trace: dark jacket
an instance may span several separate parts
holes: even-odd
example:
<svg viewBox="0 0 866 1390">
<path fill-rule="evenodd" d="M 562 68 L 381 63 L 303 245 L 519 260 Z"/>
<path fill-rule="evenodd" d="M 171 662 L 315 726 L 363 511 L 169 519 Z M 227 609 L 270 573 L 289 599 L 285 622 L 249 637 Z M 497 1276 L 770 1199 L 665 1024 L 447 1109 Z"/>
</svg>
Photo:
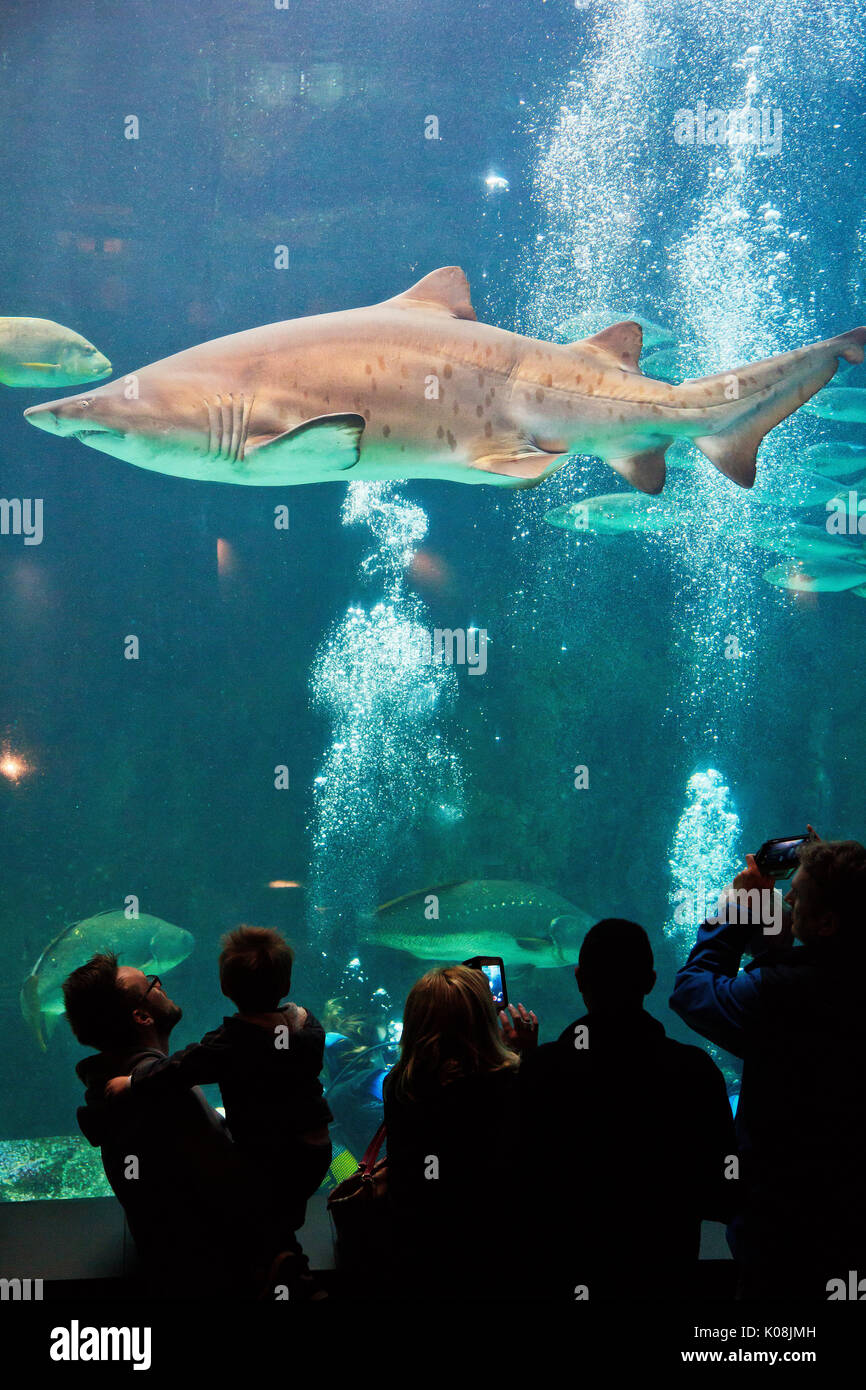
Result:
<svg viewBox="0 0 866 1390">
<path fill-rule="evenodd" d="M 85 1103 L 77 1112 L 80 1128 L 92 1145 L 100 1148 L 105 1174 L 125 1213 L 131 1236 L 150 1273 L 173 1296 L 199 1297 L 203 1289 L 232 1288 L 247 1277 L 242 1235 L 240 1165 L 224 1121 L 197 1089 L 188 1089 L 154 1103 L 132 1091 L 108 1102 L 103 1099 L 104 1084 L 113 1076 L 130 1074 L 138 1080 L 166 1055 L 154 1048 L 131 1053 L 99 1054 L 83 1059 L 75 1070 L 86 1086 Z"/>
<path fill-rule="evenodd" d="M 416 1100 L 397 1099 L 388 1078 L 384 1085 L 384 1111 L 387 1135 L 388 1194 L 404 1281 L 399 1292 L 411 1296 L 494 1298 L 501 1289 L 501 1260 L 514 1238 L 515 1194 L 519 1179 L 514 1160 L 518 1113 L 518 1072 L 514 1067 L 460 1077 Z"/>
<path fill-rule="evenodd" d="M 529 1221 L 535 1212 L 533 1266 L 549 1272 L 549 1294 L 573 1299 L 576 1286 L 587 1285 L 590 1297 L 644 1298 L 682 1293 L 698 1259 L 701 1219 L 727 1220 L 731 1212 L 734 1185 L 725 1180 L 725 1167 L 736 1150 L 733 1123 L 723 1075 L 703 1050 L 668 1039 L 661 1024 L 642 1009 L 628 1019 L 586 1015 L 525 1059 L 521 1069 L 521 1129 L 525 1139 Z"/>
<path fill-rule="evenodd" d="M 154 1064 L 144 1077 L 134 1077 L 133 1090 L 147 1092 L 153 1097 L 176 1095 L 194 1085 L 219 1084 L 231 1137 L 243 1150 L 270 1155 L 294 1144 L 303 1133 L 327 1125 L 332 1118 L 319 1077 L 323 1066 L 325 1035 L 321 1025 L 309 1011 L 303 1028 L 287 1034 L 287 1047 L 276 1046 L 274 1032 L 234 1014 L 200 1041 Z"/>
<path fill-rule="evenodd" d="M 742 1084 L 736 1119 L 741 1155 L 742 1207 L 728 1234 L 735 1253 L 744 1261 L 772 1260 L 785 1268 L 866 1259 L 866 1027 L 864 958 L 849 951 L 838 937 L 766 949 L 740 970 L 741 958 L 753 929 L 747 924 L 703 924 L 687 963 L 678 974 L 670 1006 L 695 1030 L 743 1060 Z"/>
</svg>

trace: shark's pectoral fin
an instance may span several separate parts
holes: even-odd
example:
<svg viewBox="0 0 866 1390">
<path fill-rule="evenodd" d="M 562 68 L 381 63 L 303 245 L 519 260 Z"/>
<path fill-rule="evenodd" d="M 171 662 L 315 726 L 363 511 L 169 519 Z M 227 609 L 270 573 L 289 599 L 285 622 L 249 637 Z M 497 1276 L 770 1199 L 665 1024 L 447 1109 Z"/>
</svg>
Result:
<svg viewBox="0 0 866 1390">
<path fill-rule="evenodd" d="M 572 350 L 583 350 L 587 348 L 602 352 L 622 368 L 639 373 L 639 363 L 643 342 L 643 331 L 637 322 L 627 320 L 613 325 L 590 337 L 567 345 Z"/>
<path fill-rule="evenodd" d="M 645 493 L 656 494 L 663 490 L 666 474 L 665 450 L 669 444 L 665 444 L 641 452 L 619 457 L 606 457 L 605 461 L 618 472 L 635 488 Z"/>
<path fill-rule="evenodd" d="M 467 278 L 460 267 L 450 266 L 435 270 L 404 292 L 384 302 L 395 307 L 440 311 L 459 319 L 477 320 L 471 301 L 471 293 Z"/>
<path fill-rule="evenodd" d="M 366 422 L 362 415 L 353 413 L 339 413 L 312 418 L 279 435 L 248 439 L 244 453 L 244 463 L 261 464 L 269 467 L 298 458 L 319 464 L 324 472 L 347 471 L 357 463 L 360 455 L 360 441 Z"/>
<path fill-rule="evenodd" d="M 545 477 L 560 467 L 568 457 L 568 453 L 554 453 L 543 450 L 526 436 L 517 433 L 478 440 L 478 449 L 472 460 L 472 466 L 477 469 L 512 478 L 514 487 L 531 487 L 536 485 Z"/>
</svg>

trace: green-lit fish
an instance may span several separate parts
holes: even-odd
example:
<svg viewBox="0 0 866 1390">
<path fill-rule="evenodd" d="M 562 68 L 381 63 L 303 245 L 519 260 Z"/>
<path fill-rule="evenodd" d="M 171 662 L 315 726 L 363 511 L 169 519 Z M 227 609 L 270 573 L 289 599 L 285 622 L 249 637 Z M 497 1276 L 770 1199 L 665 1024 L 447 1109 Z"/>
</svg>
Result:
<svg viewBox="0 0 866 1390">
<path fill-rule="evenodd" d="M 579 502 L 560 506 L 547 513 L 544 518 L 545 523 L 560 529 L 598 535 L 619 535 L 637 531 L 656 534 L 682 526 L 690 513 L 670 500 L 633 492 L 623 492 L 586 498 Z"/>
<path fill-rule="evenodd" d="M 752 526 L 748 533 L 748 539 L 758 548 L 780 553 L 795 561 L 813 563 L 817 561 L 842 561 L 856 565 L 866 565 L 866 545 L 829 533 L 825 527 L 801 524 L 788 528 L 771 523 L 766 526 Z"/>
<path fill-rule="evenodd" d="M 866 469 L 866 445 L 844 442 L 815 444 L 806 449 L 803 456 L 804 462 L 810 470 L 834 479 L 840 479 L 856 475 Z"/>
<path fill-rule="evenodd" d="M 8 386 L 46 388 L 84 383 L 100 379 L 112 373 L 111 362 L 87 340 L 69 328 L 47 319 L 20 317 L 0 317 L 0 381 Z"/>
<path fill-rule="evenodd" d="M 136 918 L 127 918 L 123 911 L 106 911 L 66 927 L 43 951 L 21 989 L 22 1012 L 43 1052 L 59 1017 L 64 1013 L 63 982 L 72 971 L 98 953 L 115 953 L 122 966 L 131 966 L 149 973 L 165 974 L 189 955 L 194 947 L 194 938 L 189 932 L 151 915 L 141 914 Z"/>
<path fill-rule="evenodd" d="M 823 505 L 838 493 L 838 481 L 824 475 L 800 470 L 790 470 L 783 474 L 763 476 L 751 491 L 751 499 L 763 505 L 803 509 Z"/>
<path fill-rule="evenodd" d="M 675 336 L 672 331 L 634 312 L 624 312 L 606 307 L 591 309 L 585 309 L 567 318 L 557 325 L 556 331 L 566 336 L 569 341 L 580 339 L 596 334 L 610 324 L 625 320 L 639 323 L 643 333 L 643 349 L 648 350 L 675 342 Z"/>
<path fill-rule="evenodd" d="M 381 906 L 362 929 L 361 941 L 407 952 L 419 959 L 456 962 L 474 955 L 501 956 L 506 966 L 553 968 L 576 963 L 581 943 L 594 919 L 551 890 L 513 880 L 465 880 L 432 887 L 398 898 Z"/>
<path fill-rule="evenodd" d="M 852 591 L 860 596 L 866 595 L 866 573 L 862 567 L 837 560 L 823 560 L 818 562 L 787 561 L 766 571 L 763 577 L 770 585 L 798 592 L 835 592 Z"/>
<path fill-rule="evenodd" d="M 785 562 L 764 573 L 765 580 L 774 586 L 805 591 L 858 592 L 858 586 L 866 583 L 866 547 L 862 542 L 828 532 L 825 526 L 798 524 L 793 526 L 754 517 L 747 521 L 727 522 L 718 530 L 718 545 L 745 541 L 760 550 L 767 550 L 786 557 Z M 701 524 L 700 512 L 686 505 L 686 493 L 662 498 L 632 492 L 595 497 L 559 507 L 546 514 L 543 520 L 556 528 L 583 534 L 613 536 L 635 532 L 658 534 Z M 804 492 L 811 494 L 811 500 L 800 505 L 816 505 L 827 498 L 829 480 L 807 477 Z M 779 502 L 769 492 L 761 500 Z"/>
<path fill-rule="evenodd" d="M 862 424 L 866 423 L 866 388 L 847 387 L 825 389 L 820 391 L 803 407 L 806 412 L 824 419 L 842 422 Z"/>
</svg>

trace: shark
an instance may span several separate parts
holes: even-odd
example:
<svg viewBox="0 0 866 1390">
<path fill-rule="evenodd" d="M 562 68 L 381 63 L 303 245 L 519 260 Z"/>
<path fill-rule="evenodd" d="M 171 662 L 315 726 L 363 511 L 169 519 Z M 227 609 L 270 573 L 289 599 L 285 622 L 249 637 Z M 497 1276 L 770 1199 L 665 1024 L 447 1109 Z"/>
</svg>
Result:
<svg viewBox="0 0 866 1390">
<path fill-rule="evenodd" d="M 723 474 L 745 488 L 755 481 L 757 448 L 766 433 L 827 384 L 840 361 L 862 362 L 866 327 L 716 375 L 673 384 L 644 375 L 638 366 L 644 336 L 639 322 L 625 320 L 568 345 L 539 340 L 477 321 L 466 276 L 458 266 L 437 268 L 409 289 L 376 305 L 303 317 L 231 334 L 176 353 L 104 385 L 24 410 L 29 423 L 140 467 L 186 479 L 256 486 L 301 485 L 329 481 L 402 481 L 434 478 L 515 488 L 536 486 L 575 454 L 598 456 L 642 493 L 658 494 L 666 481 L 665 451 L 673 442 L 692 441 Z"/>
</svg>

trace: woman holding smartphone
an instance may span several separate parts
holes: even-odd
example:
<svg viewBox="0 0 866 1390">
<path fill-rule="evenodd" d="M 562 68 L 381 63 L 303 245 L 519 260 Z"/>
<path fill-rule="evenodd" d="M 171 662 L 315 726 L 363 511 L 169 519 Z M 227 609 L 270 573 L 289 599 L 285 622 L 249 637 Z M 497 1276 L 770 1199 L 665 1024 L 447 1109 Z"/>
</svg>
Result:
<svg viewBox="0 0 866 1390">
<path fill-rule="evenodd" d="M 384 1105 L 388 1152 L 388 1190 L 399 1261 L 397 1295 L 413 1298 L 485 1298 L 500 1292 L 503 1252 L 513 1248 L 517 1235 L 520 1175 L 514 1162 L 518 1120 L 518 1048 L 534 1043 L 538 1020 L 521 1006 L 501 1015 L 501 1029 L 488 980 L 482 970 L 458 964 L 429 971 L 412 987 L 405 1006 L 400 1058 L 385 1080 Z"/>
</svg>

